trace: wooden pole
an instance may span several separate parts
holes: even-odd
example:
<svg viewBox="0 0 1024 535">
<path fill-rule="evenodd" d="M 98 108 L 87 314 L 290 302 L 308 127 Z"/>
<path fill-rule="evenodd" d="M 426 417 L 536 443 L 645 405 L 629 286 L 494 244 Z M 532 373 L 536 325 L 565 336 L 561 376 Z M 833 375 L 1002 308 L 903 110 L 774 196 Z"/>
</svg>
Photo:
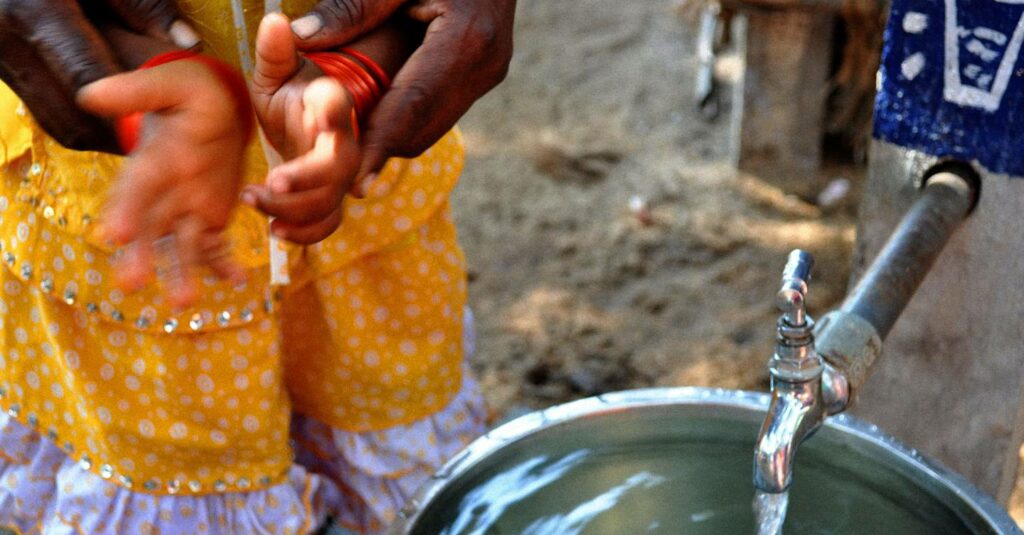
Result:
<svg viewBox="0 0 1024 535">
<path fill-rule="evenodd" d="M 732 157 L 738 169 L 758 176 L 790 193 L 812 197 L 823 185 L 815 182 L 821 159 L 833 31 L 835 16 L 831 11 L 812 9 L 773 9 L 755 8 L 747 11 L 738 30 L 741 56 L 745 61 L 743 80 L 735 86 L 732 113 Z"/>
</svg>

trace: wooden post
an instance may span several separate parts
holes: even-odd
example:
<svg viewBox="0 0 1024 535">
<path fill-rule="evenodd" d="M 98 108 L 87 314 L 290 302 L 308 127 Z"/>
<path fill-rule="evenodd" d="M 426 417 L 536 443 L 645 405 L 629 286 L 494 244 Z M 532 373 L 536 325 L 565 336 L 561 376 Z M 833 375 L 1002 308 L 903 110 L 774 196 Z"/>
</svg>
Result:
<svg viewBox="0 0 1024 535">
<path fill-rule="evenodd" d="M 742 22 L 738 27 L 740 54 L 745 60 L 743 80 L 735 86 L 732 113 L 732 157 L 738 169 L 757 175 L 791 193 L 812 197 L 823 185 L 814 183 L 821 160 L 828 75 L 831 60 L 832 38 L 835 16 L 831 10 L 801 7 L 781 8 L 754 7 L 745 11 L 745 33 Z"/>
</svg>

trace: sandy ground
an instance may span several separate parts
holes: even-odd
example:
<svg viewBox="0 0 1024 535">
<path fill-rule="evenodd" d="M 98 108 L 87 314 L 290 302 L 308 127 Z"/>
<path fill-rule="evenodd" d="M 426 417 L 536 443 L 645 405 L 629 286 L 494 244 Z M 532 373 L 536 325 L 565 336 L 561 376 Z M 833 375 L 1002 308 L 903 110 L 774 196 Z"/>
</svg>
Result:
<svg viewBox="0 0 1024 535">
<path fill-rule="evenodd" d="M 699 385 L 758 390 L 767 389 L 766 360 L 771 354 L 775 318 L 773 298 L 788 251 L 804 247 L 818 258 L 809 298 L 812 315 L 823 313 L 838 303 L 845 291 L 854 237 L 855 193 L 830 211 L 785 195 L 754 176 L 734 172 L 729 165 L 728 94 L 721 117 L 712 123 L 703 119 L 692 103 L 695 68 L 695 29 L 679 17 L 675 0 L 624 3 L 616 0 L 519 0 L 516 55 L 507 81 L 475 106 L 463 122 L 469 150 L 465 175 L 453 199 L 462 242 L 470 263 L 470 300 L 477 317 L 478 355 L 472 364 L 499 418 L 606 391 L 649 386 Z M 834 166 L 823 172 L 827 179 L 844 176 L 859 184 L 865 170 Z M 1024 493 L 1018 491 L 1010 507 L 1015 517 L 1024 521 Z M 630 210 L 632 197 L 643 200 L 650 212 Z"/>
<path fill-rule="evenodd" d="M 807 248 L 818 260 L 810 295 L 811 311 L 823 312 L 842 298 L 854 236 L 851 208 L 824 213 L 815 206 L 787 196 L 752 176 L 735 173 L 729 166 L 727 109 L 716 122 L 705 122 L 692 104 L 695 30 L 679 18 L 672 0 L 654 0 L 625 4 L 611 0 L 563 2 L 520 0 L 516 56 L 507 81 L 472 110 L 462 124 L 470 147 L 465 174 L 453 200 L 461 238 L 469 259 L 471 303 L 478 319 L 479 355 L 474 363 L 492 405 L 499 413 L 540 407 L 605 391 L 645 386 L 702 385 L 763 390 L 768 380 L 764 362 L 771 355 L 774 320 L 773 298 L 786 256 L 793 247 Z M 649 205 L 650 218 L 629 208 L 634 195 Z"/>
</svg>

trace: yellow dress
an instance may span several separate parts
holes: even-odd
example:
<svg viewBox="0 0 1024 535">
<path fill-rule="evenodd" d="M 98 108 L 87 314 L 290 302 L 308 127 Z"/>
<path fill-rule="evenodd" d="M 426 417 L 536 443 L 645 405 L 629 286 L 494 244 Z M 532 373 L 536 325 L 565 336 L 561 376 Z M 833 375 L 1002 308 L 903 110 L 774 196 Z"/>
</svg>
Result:
<svg viewBox="0 0 1024 535">
<path fill-rule="evenodd" d="M 344 199 L 344 221 L 336 233 L 316 246 L 289 249 L 291 285 L 276 288 L 269 283 L 267 220 L 249 208 L 238 208 L 227 232 L 237 258 L 249 271 L 249 281 L 238 288 L 206 276 L 200 301 L 189 310 L 174 312 L 153 287 L 128 295 L 112 284 L 113 251 L 90 239 L 90 230 L 121 162 L 116 156 L 66 150 L 42 132 L 13 93 L 0 84 L 0 327 L 0 407 L 16 420 L 53 441 L 84 468 L 124 488 L 151 494 L 194 495 L 264 489 L 286 481 L 292 465 L 288 423 L 293 410 L 346 432 L 375 432 L 414 422 L 443 409 L 462 387 L 462 316 L 465 299 L 465 270 L 447 200 L 461 170 L 463 151 L 459 133 L 452 131 L 420 158 L 390 161 L 380 176 L 391 191 L 377 190 L 365 200 Z M 202 33 L 207 52 L 242 66 L 264 6 L 259 2 L 182 0 L 178 7 Z M 249 148 L 248 182 L 261 182 L 267 169 L 257 142 Z M 285 13 L 302 14 L 313 2 L 284 2 Z"/>
</svg>

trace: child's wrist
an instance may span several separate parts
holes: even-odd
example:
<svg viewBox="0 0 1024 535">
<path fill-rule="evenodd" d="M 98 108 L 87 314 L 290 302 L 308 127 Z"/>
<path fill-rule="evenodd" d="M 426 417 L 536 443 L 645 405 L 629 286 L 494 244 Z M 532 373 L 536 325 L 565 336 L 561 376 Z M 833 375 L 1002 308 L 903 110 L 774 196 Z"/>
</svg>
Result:
<svg viewBox="0 0 1024 535">
<path fill-rule="evenodd" d="M 381 67 L 367 56 L 349 49 L 344 49 L 340 52 L 323 52 L 307 53 L 303 55 L 318 67 L 326 75 L 338 81 L 351 97 L 353 104 L 353 132 L 358 138 L 360 125 L 364 125 L 369 115 L 379 102 L 390 85 L 390 79 Z"/>
<path fill-rule="evenodd" d="M 220 60 L 189 50 L 176 50 L 152 57 L 141 65 L 137 70 L 145 70 L 176 61 L 187 60 L 199 62 L 213 74 L 228 93 L 236 108 L 236 113 L 247 144 L 252 135 L 254 124 L 252 113 L 252 107 L 247 86 L 240 72 L 232 66 Z M 141 130 L 143 113 L 135 113 L 115 119 L 115 130 L 123 152 L 128 155 L 137 146 Z"/>
</svg>

